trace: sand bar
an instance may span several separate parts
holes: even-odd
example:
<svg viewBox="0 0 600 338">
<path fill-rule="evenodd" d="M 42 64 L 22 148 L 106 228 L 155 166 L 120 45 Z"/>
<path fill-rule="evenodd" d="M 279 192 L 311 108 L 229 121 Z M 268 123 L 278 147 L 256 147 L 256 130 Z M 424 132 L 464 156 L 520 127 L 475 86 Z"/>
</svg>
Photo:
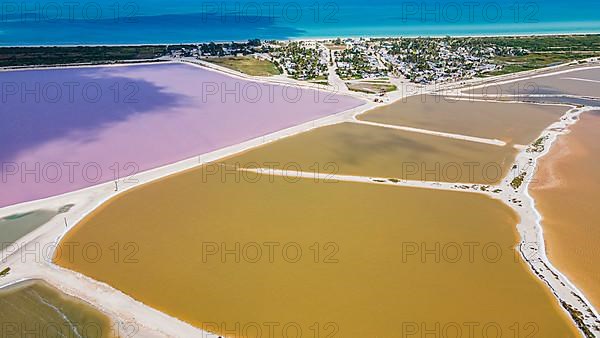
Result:
<svg viewBox="0 0 600 338">
<path fill-rule="evenodd" d="M 600 269 L 597 263 L 600 258 L 600 251 L 597 244 L 600 239 L 600 213 L 596 205 L 598 192 L 600 188 L 600 147 L 597 142 L 600 135 L 600 112 L 592 112 L 581 115 L 581 121 L 570 128 L 571 132 L 559 138 L 548 155 L 541 160 L 540 167 L 531 186 L 531 193 L 541 214 L 549 257 L 559 269 L 569 276 L 572 281 L 582 289 L 596 307 L 600 305 Z"/>
</svg>

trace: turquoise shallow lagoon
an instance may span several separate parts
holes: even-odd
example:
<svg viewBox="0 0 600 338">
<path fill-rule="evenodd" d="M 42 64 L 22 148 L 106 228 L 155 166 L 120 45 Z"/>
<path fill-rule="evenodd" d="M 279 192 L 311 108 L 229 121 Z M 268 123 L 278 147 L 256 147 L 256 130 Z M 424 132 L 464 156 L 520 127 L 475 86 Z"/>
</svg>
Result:
<svg viewBox="0 0 600 338">
<path fill-rule="evenodd" d="M 28 212 L 10 215 L 0 219 L 0 249 L 16 241 L 30 232 L 49 221 L 58 214 L 56 211 L 48 210 L 36 210 Z"/>
<path fill-rule="evenodd" d="M 6 3 L 0 14 L 0 45 L 130 44 L 245 40 L 250 38 L 275 39 L 318 37 L 359 36 L 503 35 L 600 32 L 600 2 L 587 0 L 563 1 L 557 0 L 535 1 L 460 1 L 440 0 L 404 1 L 381 0 L 366 2 L 360 0 L 336 1 L 321 0 L 279 1 L 258 1 L 240 0 L 206 1 L 184 0 L 175 2 L 163 0 L 125 1 L 102 0 L 91 2 L 77 2 L 73 5 L 49 0 L 41 0 L 22 6 L 20 2 Z"/>
</svg>

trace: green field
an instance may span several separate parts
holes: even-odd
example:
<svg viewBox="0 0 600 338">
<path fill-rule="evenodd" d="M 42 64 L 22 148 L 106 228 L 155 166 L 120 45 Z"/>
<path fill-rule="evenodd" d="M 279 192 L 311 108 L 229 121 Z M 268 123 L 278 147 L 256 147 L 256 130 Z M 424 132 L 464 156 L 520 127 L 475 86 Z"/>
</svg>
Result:
<svg viewBox="0 0 600 338">
<path fill-rule="evenodd" d="M 501 70 L 495 72 L 487 73 L 486 76 L 500 75 L 536 69 L 583 59 L 600 56 L 600 35 L 558 35 L 554 36 L 536 36 L 514 37 L 492 37 L 478 38 L 471 40 L 476 43 L 489 44 L 505 47 L 523 48 L 531 52 L 521 56 L 499 56 L 495 58 L 495 62 L 504 66 Z"/>
<path fill-rule="evenodd" d="M 362 82 L 347 83 L 348 89 L 354 91 L 368 93 L 375 93 L 390 92 L 395 90 L 398 88 L 392 84 L 387 82 L 365 81 L 360 81 Z"/>
<path fill-rule="evenodd" d="M 475 41 L 483 43 L 491 43 L 499 46 L 512 47 L 518 47 L 526 49 L 532 52 L 568 51 L 600 51 L 600 35 L 555 35 L 551 36 L 534 36 L 512 37 L 487 37 L 472 39 Z"/>
<path fill-rule="evenodd" d="M 594 52 L 583 51 L 581 52 L 559 52 L 539 52 L 521 56 L 499 57 L 495 59 L 496 62 L 503 65 L 502 69 L 498 71 L 487 73 L 484 75 L 492 76 L 512 73 L 536 69 L 583 59 L 600 56 L 600 51 Z"/>
<path fill-rule="evenodd" d="M 241 57 L 231 57 L 209 58 L 203 60 L 207 61 L 252 76 L 269 76 L 281 74 L 277 67 L 271 62 L 250 57 L 243 56 Z"/>
</svg>

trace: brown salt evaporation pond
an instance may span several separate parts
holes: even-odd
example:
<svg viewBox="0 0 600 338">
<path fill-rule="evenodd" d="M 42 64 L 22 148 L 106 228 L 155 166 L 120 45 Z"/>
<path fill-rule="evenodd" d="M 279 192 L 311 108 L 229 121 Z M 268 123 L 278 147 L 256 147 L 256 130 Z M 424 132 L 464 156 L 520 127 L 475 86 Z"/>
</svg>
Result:
<svg viewBox="0 0 600 338">
<path fill-rule="evenodd" d="M 528 144 L 534 141 L 546 127 L 557 121 L 571 107 L 558 105 L 548 105 L 517 103 L 508 103 L 486 102 L 471 100 L 457 100 L 441 96 L 427 95 L 417 95 L 372 110 L 358 117 L 361 120 L 452 133 L 485 138 L 498 139 L 511 144 Z"/>
<path fill-rule="evenodd" d="M 343 123 L 317 129 L 277 141 L 248 151 L 239 156 L 221 161 L 233 167 L 272 167 L 281 169 L 323 173 L 404 179 L 409 180 L 493 184 L 498 182 L 507 174 L 518 151 L 510 146 L 498 146 L 387 128 L 353 123 Z"/>
<path fill-rule="evenodd" d="M 472 322 L 475 337 L 489 336 L 501 330 L 501 336 L 534 334 L 540 337 L 576 337 L 577 332 L 567 316 L 547 289 L 515 254 L 517 216 L 507 205 L 479 194 L 342 182 L 335 183 L 303 179 L 290 183 L 281 177 L 248 177 L 230 172 L 224 177 L 204 166 L 136 188 L 114 198 L 83 220 L 81 224 L 64 238 L 63 242 L 96 243 L 107 252 L 117 243 L 123 250 L 116 262 L 113 255 L 104 255 L 94 263 L 75 250 L 74 256 L 55 257 L 58 264 L 105 282 L 147 304 L 198 327 L 224 335 L 254 337 L 308 336 L 363 337 L 393 337 L 423 333 L 424 327 L 466 336 Z"/>
<path fill-rule="evenodd" d="M 559 137 L 547 156 L 540 159 L 539 170 L 530 186 L 531 193 L 543 218 L 542 223 L 550 260 L 580 288 L 597 309 L 600 305 L 600 248 L 598 244 L 600 240 L 600 208 L 598 208 L 598 193 L 600 189 L 600 124 L 600 112 L 583 113 L 580 120 L 571 129 L 571 133 Z"/>
</svg>

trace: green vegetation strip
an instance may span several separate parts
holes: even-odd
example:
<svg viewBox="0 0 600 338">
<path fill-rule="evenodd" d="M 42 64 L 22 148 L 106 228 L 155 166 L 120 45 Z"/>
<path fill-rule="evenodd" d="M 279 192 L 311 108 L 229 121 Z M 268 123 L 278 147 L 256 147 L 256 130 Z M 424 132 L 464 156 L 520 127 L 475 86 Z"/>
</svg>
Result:
<svg viewBox="0 0 600 338">
<path fill-rule="evenodd" d="M 207 58 L 205 61 L 219 65 L 252 76 L 269 76 L 282 74 L 281 73 L 276 65 L 269 61 L 259 59 L 252 57 L 243 56 L 239 57 L 229 57 Z"/>
<path fill-rule="evenodd" d="M 569 304 L 563 301 L 560 302 L 563 306 L 569 313 L 575 322 L 578 328 L 583 332 L 585 337 L 588 338 L 593 338 L 595 337 L 593 333 L 584 322 L 583 319 L 583 314 Z"/>
<path fill-rule="evenodd" d="M 35 65 L 53 65 L 79 63 L 102 63 L 127 60 L 134 60 L 151 59 L 162 56 L 169 48 L 166 46 L 108 46 L 86 47 L 10 47 L 0 48 L 0 67 L 28 66 Z"/>
<path fill-rule="evenodd" d="M 357 83 L 347 83 L 348 89 L 354 91 L 358 92 L 371 93 L 377 93 L 390 92 L 395 90 L 398 88 L 394 85 L 389 83 L 381 82 L 376 83 L 372 82 L 359 82 Z"/>
<path fill-rule="evenodd" d="M 600 56 L 600 35 L 557 35 L 555 36 L 537 36 L 515 37 L 487 37 L 474 39 L 482 43 L 488 43 L 503 47 L 523 48 L 531 52 L 529 54 L 516 56 L 504 56 L 498 57 L 494 60 L 504 66 L 500 71 L 488 73 L 491 76 L 536 69 L 544 67 L 592 57 Z"/>
<path fill-rule="evenodd" d="M 495 58 L 495 62 L 503 65 L 502 69 L 494 72 L 486 73 L 486 75 L 490 76 L 507 74 L 517 72 L 532 70 L 555 65 L 588 58 L 600 56 L 600 52 L 565 52 L 558 51 L 554 52 L 532 53 L 521 56 L 505 56 Z"/>
<path fill-rule="evenodd" d="M 545 147 L 544 148 L 544 143 L 548 138 L 548 136 L 545 136 L 538 138 L 535 142 L 531 144 L 529 148 L 527 150 L 528 153 L 539 153 L 544 151 Z"/>
<path fill-rule="evenodd" d="M 543 36 L 529 36 L 507 37 L 489 37 L 475 38 L 474 40 L 506 47 L 520 47 L 535 52 L 578 51 L 596 51 L 600 50 L 600 35 L 565 35 Z"/>
</svg>

